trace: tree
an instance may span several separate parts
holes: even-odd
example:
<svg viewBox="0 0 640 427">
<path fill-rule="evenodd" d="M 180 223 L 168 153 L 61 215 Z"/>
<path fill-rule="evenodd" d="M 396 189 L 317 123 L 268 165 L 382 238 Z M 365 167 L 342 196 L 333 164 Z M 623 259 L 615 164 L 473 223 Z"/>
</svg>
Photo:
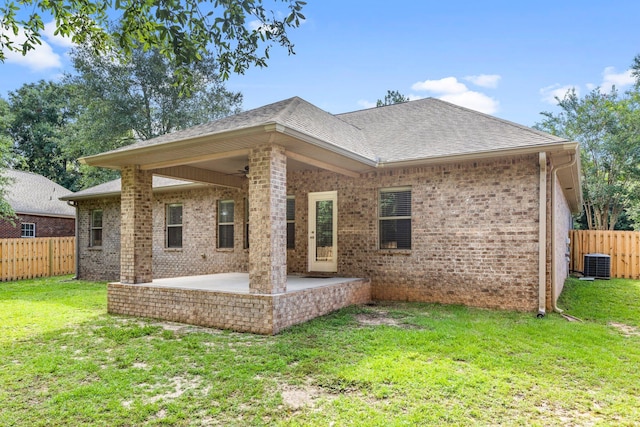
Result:
<svg viewBox="0 0 640 427">
<path fill-rule="evenodd" d="M 65 152 L 73 158 L 96 154 L 129 144 L 136 140 L 143 140 L 217 119 L 240 111 L 242 97 L 241 93 L 228 91 L 217 76 L 215 62 L 210 55 L 188 67 L 192 78 L 192 89 L 188 94 L 182 93 L 176 84 L 175 67 L 156 49 L 135 49 L 132 54 L 133 61 L 125 62 L 122 57 L 96 57 L 91 50 L 79 48 L 72 51 L 72 61 L 77 74 L 67 76 L 64 83 L 73 88 L 75 108 L 79 113 L 76 121 L 68 127 Z M 82 172 L 82 187 L 91 186 L 113 178 L 118 175 L 114 172 L 80 165 Z"/>
<path fill-rule="evenodd" d="M 17 51 L 26 54 L 41 42 L 41 32 L 44 28 L 42 14 L 51 15 L 56 24 L 56 34 L 69 37 L 78 45 L 89 46 L 98 54 L 109 54 L 114 51 L 122 53 L 129 59 L 137 48 L 156 49 L 174 64 L 181 79 L 190 82 L 189 64 L 202 60 L 202 56 L 213 55 L 219 67 L 219 73 L 225 79 L 231 72 L 242 73 L 251 66 L 266 66 L 270 49 L 275 42 L 293 53 L 293 45 L 288 38 L 287 29 L 298 27 L 305 18 L 301 12 L 306 2 L 298 0 L 271 0 L 271 11 L 264 4 L 266 0 L 180 0 L 64 0 L 60 1 L 8 0 L 0 9 L 0 61 L 5 60 L 5 51 Z M 22 30 L 26 40 L 22 43 L 14 43 L 9 33 L 17 34 Z M 275 9 L 282 2 L 288 11 L 283 14 Z M 29 14 L 27 19 L 19 19 L 18 14 Z M 116 25 L 111 27 L 113 17 L 117 17 Z"/>
<path fill-rule="evenodd" d="M 407 102 L 411 100 L 402 94 L 398 91 L 394 91 L 388 90 L 384 100 L 377 99 L 376 107 L 380 107 L 394 104 Z"/>
<path fill-rule="evenodd" d="M 11 140 L 8 131 L 12 118 L 8 102 L 0 97 L 0 219 L 12 221 L 15 217 L 15 213 L 6 199 L 6 195 L 7 187 L 10 183 L 10 179 L 1 173 L 10 166 Z"/>
<path fill-rule="evenodd" d="M 74 166 L 76 160 L 64 152 L 63 146 L 65 138 L 65 128 L 75 116 L 75 111 L 71 108 L 69 88 L 64 85 L 52 82 L 41 81 L 37 83 L 26 84 L 9 94 L 9 107 L 12 118 L 8 128 L 8 133 L 13 142 L 12 150 L 16 158 L 15 168 L 40 174 L 70 190 L 77 190 L 78 173 Z"/>
<path fill-rule="evenodd" d="M 558 105 L 561 109 L 560 114 L 542 113 L 546 118 L 535 127 L 539 129 L 580 142 L 581 146 L 584 210 L 589 229 L 614 229 L 625 209 L 637 207 L 639 200 L 636 183 L 640 175 L 640 99 L 637 92 L 631 91 L 622 96 L 614 89 L 609 93 L 604 93 L 598 87 L 580 99 L 574 90 L 569 91 L 562 100 L 558 99 Z"/>
</svg>

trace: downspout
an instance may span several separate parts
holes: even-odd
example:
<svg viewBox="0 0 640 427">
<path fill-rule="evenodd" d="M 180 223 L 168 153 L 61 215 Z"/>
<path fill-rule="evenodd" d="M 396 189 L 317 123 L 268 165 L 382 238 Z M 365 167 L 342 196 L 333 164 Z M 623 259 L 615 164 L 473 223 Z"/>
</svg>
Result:
<svg viewBox="0 0 640 427">
<path fill-rule="evenodd" d="M 551 296 L 552 308 L 554 312 L 561 313 L 564 311 L 556 306 L 556 297 L 555 293 L 556 289 L 555 264 L 555 214 L 555 202 L 557 179 L 557 171 L 576 165 L 577 157 L 576 153 L 571 153 L 571 160 L 567 163 L 557 166 L 551 165 L 552 186 L 551 187 L 551 202 L 552 206 L 551 225 L 552 230 L 551 249 L 552 258 L 551 267 Z"/>
<path fill-rule="evenodd" d="M 79 239 L 79 206 L 77 202 L 73 201 L 67 201 L 67 205 L 75 207 L 75 267 L 74 265 L 75 273 L 73 279 L 79 279 L 79 263 L 80 253 L 79 248 L 80 250 Z"/>
<path fill-rule="evenodd" d="M 540 318 L 544 317 L 546 313 L 546 218 L 547 194 L 546 187 L 547 181 L 546 177 L 547 171 L 547 158 L 545 152 L 539 152 L 539 164 L 540 168 L 539 181 L 539 235 L 538 239 L 539 243 L 539 269 L 538 273 L 539 289 L 539 305 L 537 317 Z"/>
</svg>

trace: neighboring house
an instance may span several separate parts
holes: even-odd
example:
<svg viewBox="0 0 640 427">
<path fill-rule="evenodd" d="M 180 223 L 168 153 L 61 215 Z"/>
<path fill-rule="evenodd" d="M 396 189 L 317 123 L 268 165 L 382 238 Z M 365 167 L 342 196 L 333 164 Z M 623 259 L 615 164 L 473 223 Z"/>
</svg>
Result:
<svg viewBox="0 0 640 427">
<path fill-rule="evenodd" d="M 577 143 L 435 99 L 426 99 L 337 115 L 328 113 L 296 97 L 219 120 L 80 160 L 87 164 L 121 170 L 122 182 L 112 182 L 65 197 L 79 206 L 79 278 L 120 281 L 109 285 L 109 311 L 261 333 L 275 333 L 288 326 L 353 303 L 375 300 L 425 301 L 544 313 L 553 309 L 568 273 L 566 240 L 572 223 L 570 215 L 581 207 L 579 152 Z M 244 289 L 239 283 L 233 273 L 245 273 Z M 229 273 L 200 279 L 196 275 Z M 304 277 L 333 276 L 331 280 Z"/>
<path fill-rule="evenodd" d="M 7 190 L 6 199 L 17 215 L 13 224 L 8 221 L 0 220 L 0 238 L 9 238 L 58 237 L 75 236 L 75 208 L 58 198 L 72 194 L 72 192 L 43 176 L 34 173 L 8 169 L 1 172 L 10 179 Z"/>
</svg>

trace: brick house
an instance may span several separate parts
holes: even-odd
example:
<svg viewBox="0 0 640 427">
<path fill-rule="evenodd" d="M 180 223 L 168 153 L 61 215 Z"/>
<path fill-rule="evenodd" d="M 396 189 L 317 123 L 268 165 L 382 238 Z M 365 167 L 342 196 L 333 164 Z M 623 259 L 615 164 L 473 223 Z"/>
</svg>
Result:
<svg viewBox="0 0 640 427">
<path fill-rule="evenodd" d="M 566 252 L 572 212 L 578 212 L 581 202 L 578 144 L 432 98 L 336 115 L 328 113 L 297 97 L 81 160 L 87 164 L 121 170 L 122 179 L 66 196 L 79 204 L 79 278 L 119 281 L 109 285 L 109 311 L 261 333 L 271 333 L 350 304 L 374 300 L 426 301 L 543 313 L 553 309 L 568 272 Z"/>
<path fill-rule="evenodd" d="M 75 235 L 75 208 L 58 198 L 71 194 L 70 191 L 45 177 L 34 173 L 7 169 L 1 173 L 11 180 L 7 189 L 6 200 L 16 213 L 16 218 L 13 224 L 8 221 L 0 220 L 0 238 L 64 237 Z"/>
</svg>

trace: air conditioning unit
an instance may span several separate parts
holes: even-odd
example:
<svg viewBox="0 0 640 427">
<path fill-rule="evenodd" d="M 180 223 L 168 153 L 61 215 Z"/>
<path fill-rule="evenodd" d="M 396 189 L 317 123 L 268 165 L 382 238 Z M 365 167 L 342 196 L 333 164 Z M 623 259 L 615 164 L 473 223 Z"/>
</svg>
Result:
<svg viewBox="0 0 640 427">
<path fill-rule="evenodd" d="M 610 256 L 605 254 L 599 254 L 588 254 L 584 255 L 584 262 L 583 275 L 586 277 L 592 277 L 598 279 L 610 279 Z"/>
</svg>

